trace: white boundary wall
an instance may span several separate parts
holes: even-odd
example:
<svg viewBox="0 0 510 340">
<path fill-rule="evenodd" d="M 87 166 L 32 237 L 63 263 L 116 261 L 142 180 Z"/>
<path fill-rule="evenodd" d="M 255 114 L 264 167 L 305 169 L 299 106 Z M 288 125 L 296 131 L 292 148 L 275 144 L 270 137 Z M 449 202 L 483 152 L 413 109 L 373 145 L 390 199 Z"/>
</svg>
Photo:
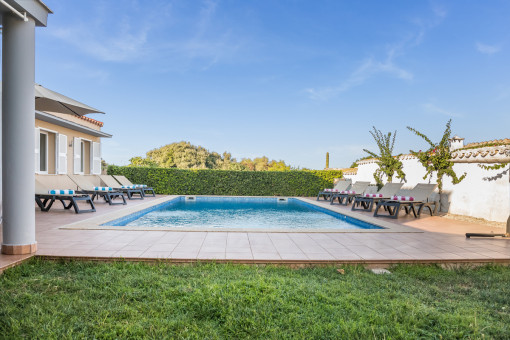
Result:
<svg viewBox="0 0 510 340">
<path fill-rule="evenodd" d="M 499 170 L 487 170 L 480 168 L 480 164 L 489 165 L 504 161 L 508 162 L 510 147 L 506 145 L 503 149 L 495 147 L 461 151 L 453 153 L 455 163 L 453 169 L 459 177 L 466 171 L 467 176 L 460 184 L 453 185 L 450 177 L 443 176 L 443 197 L 441 211 L 455 214 L 481 218 L 491 221 L 506 222 L 510 213 L 510 175 L 509 166 Z M 401 157 L 407 182 L 403 185 L 403 189 L 411 189 L 418 183 L 436 183 L 436 177 L 424 180 L 425 170 L 415 157 L 407 155 Z M 354 181 L 369 181 L 375 184 L 373 174 L 378 167 L 375 160 L 371 159 L 358 162 L 358 169 L 355 175 L 344 175 Z M 438 201 L 438 194 L 436 194 L 432 199 Z M 394 182 L 399 180 L 394 178 Z"/>
</svg>

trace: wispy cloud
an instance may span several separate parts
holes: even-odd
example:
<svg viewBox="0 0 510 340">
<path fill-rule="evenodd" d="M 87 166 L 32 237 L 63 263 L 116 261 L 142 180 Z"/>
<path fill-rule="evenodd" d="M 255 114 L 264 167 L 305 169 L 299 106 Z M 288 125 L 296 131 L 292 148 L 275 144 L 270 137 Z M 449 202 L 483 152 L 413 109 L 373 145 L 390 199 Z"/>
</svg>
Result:
<svg viewBox="0 0 510 340">
<path fill-rule="evenodd" d="M 397 43 L 388 45 L 384 56 L 380 58 L 372 57 L 364 59 L 356 69 L 344 80 L 337 86 L 328 87 L 308 88 L 303 91 L 312 99 L 317 100 L 325 100 L 339 95 L 355 87 L 363 85 L 367 81 L 372 78 L 379 75 L 387 75 L 401 80 L 408 81 L 413 80 L 414 76 L 412 72 L 399 65 L 398 61 L 399 57 L 405 54 L 408 50 L 421 44 L 426 32 L 439 24 L 446 17 L 447 13 L 445 9 L 441 7 L 432 7 L 433 18 L 428 21 L 417 19 L 412 20 L 413 24 L 418 27 L 418 31 L 408 36 Z"/>
<path fill-rule="evenodd" d="M 232 32 L 217 21 L 218 1 L 203 0 L 197 8 L 194 3 L 190 3 L 191 14 L 182 15 L 178 9 L 174 9 L 171 2 L 162 1 L 161 5 L 144 8 L 137 1 L 131 2 L 132 6 L 126 9 L 124 13 L 117 13 L 115 20 L 110 17 L 108 13 L 116 12 L 110 7 L 97 7 L 98 14 L 96 19 L 90 22 L 77 22 L 65 27 L 54 28 L 50 31 L 52 35 L 98 60 L 110 62 L 134 62 L 152 64 L 159 61 L 162 69 L 171 63 L 178 64 L 180 69 L 184 65 L 198 62 L 199 68 L 206 69 L 233 54 L 239 49 L 241 43 L 235 41 Z M 133 19 L 135 12 L 137 20 Z"/>
<path fill-rule="evenodd" d="M 354 87 L 362 85 L 366 80 L 379 74 L 384 73 L 402 80 L 413 80 L 413 74 L 395 64 L 395 55 L 396 49 L 392 48 L 388 52 L 385 60 L 379 61 L 372 58 L 367 59 L 361 63 L 361 65 L 345 80 L 338 86 L 334 87 L 318 88 L 312 88 L 304 89 L 311 99 L 320 100 L 328 99 L 348 90 Z"/>
<path fill-rule="evenodd" d="M 103 61 L 122 62 L 135 60 L 139 58 L 143 55 L 144 47 L 147 42 L 147 37 L 151 28 L 149 24 L 133 25 L 126 17 L 113 25 L 111 23 L 112 19 L 108 19 L 109 23 L 102 21 L 98 21 L 86 24 L 82 23 L 77 23 L 72 26 L 54 28 L 50 31 L 53 36 L 64 41 L 70 45 L 90 55 L 96 59 Z"/>
<path fill-rule="evenodd" d="M 103 82 L 107 81 L 110 77 L 110 73 L 105 70 L 87 66 L 83 64 L 75 62 L 69 62 L 71 63 L 66 63 L 58 65 L 59 68 L 67 73 L 72 75 L 73 77 L 85 79 L 92 79 L 96 81 Z"/>
<path fill-rule="evenodd" d="M 491 55 L 496 53 L 500 51 L 502 47 L 500 46 L 502 45 L 490 45 L 477 42 L 475 45 L 477 50 L 481 53 Z"/>
<path fill-rule="evenodd" d="M 434 104 L 430 103 L 427 103 L 423 105 L 423 107 L 426 112 L 433 113 L 438 113 L 446 116 L 455 118 L 462 117 L 462 115 L 443 108 L 439 107 Z"/>
</svg>

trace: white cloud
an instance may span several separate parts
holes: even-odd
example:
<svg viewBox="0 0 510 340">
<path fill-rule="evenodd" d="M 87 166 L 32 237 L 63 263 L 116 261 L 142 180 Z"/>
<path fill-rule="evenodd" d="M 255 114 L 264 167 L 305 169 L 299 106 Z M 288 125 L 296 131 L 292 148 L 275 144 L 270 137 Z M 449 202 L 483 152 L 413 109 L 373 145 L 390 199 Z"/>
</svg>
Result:
<svg viewBox="0 0 510 340">
<path fill-rule="evenodd" d="M 501 50 L 501 46 L 499 45 L 490 45 L 477 42 L 476 45 L 476 49 L 480 52 L 484 54 L 488 54 L 491 55 L 496 53 L 500 51 Z"/>
<path fill-rule="evenodd" d="M 184 16 L 174 12 L 172 4 L 163 2 L 157 9 L 151 8 L 145 8 L 142 12 L 138 7 L 138 2 L 133 2 L 132 7 L 126 9 L 126 13 L 117 13 L 115 19 L 111 18 L 113 7 L 100 6 L 94 10 L 98 13 L 94 21 L 86 22 L 77 22 L 65 27 L 53 28 L 50 34 L 98 60 L 110 62 L 139 62 L 149 64 L 155 69 L 154 62 L 161 61 L 160 69 L 164 71 L 168 69 L 182 69 L 191 63 L 198 63 L 200 69 L 206 69 L 234 54 L 242 44 L 236 41 L 232 33 L 216 20 L 218 5 L 217 1 L 203 0 L 193 14 Z M 179 29 L 167 29 L 179 22 L 181 26 Z M 161 38 L 160 34 L 167 34 L 171 32 L 172 36 Z M 137 19 L 133 22 L 133 12 L 137 12 Z M 182 26 L 182 22 L 190 23 Z"/>
<path fill-rule="evenodd" d="M 63 28 L 56 28 L 51 30 L 52 35 L 60 39 L 99 60 L 117 62 L 134 60 L 139 58 L 143 53 L 150 27 L 148 25 L 144 27 L 139 25 L 133 26 L 125 20 L 119 24 L 108 29 L 101 24 L 91 25 L 86 25 L 78 23 L 74 26 Z"/>
<path fill-rule="evenodd" d="M 399 79 L 409 81 L 413 79 L 413 74 L 395 64 L 395 57 L 400 47 L 395 46 L 390 48 L 387 52 L 385 60 L 381 61 L 378 61 L 373 58 L 366 59 L 356 70 L 351 73 L 351 75 L 338 86 L 334 87 L 318 88 L 312 88 L 304 89 L 311 99 L 320 100 L 325 100 L 338 95 L 354 87 L 359 86 L 369 79 L 379 74 L 386 74 Z"/>
<path fill-rule="evenodd" d="M 417 32 L 409 35 L 401 41 L 392 45 L 388 45 L 385 56 L 379 60 L 373 57 L 364 60 L 359 67 L 352 72 L 348 77 L 337 86 L 330 87 L 308 88 L 303 91 L 312 99 L 317 100 L 325 100 L 337 96 L 342 93 L 347 91 L 354 87 L 362 85 L 371 78 L 380 75 L 388 75 L 401 80 L 408 81 L 413 80 L 414 76 L 412 72 L 398 65 L 397 60 L 400 56 L 404 55 L 406 51 L 421 44 L 427 31 L 440 24 L 447 15 L 447 11 L 443 7 L 433 6 L 432 11 L 434 15 L 428 22 L 421 19 L 415 19 L 411 22 L 419 28 Z"/>
<path fill-rule="evenodd" d="M 443 108 L 437 106 L 431 103 L 427 103 L 423 105 L 424 110 L 431 113 L 438 113 L 447 116 L 456 118 L 461 117 L 462 117 L 462 115 Z"/>
</svg>

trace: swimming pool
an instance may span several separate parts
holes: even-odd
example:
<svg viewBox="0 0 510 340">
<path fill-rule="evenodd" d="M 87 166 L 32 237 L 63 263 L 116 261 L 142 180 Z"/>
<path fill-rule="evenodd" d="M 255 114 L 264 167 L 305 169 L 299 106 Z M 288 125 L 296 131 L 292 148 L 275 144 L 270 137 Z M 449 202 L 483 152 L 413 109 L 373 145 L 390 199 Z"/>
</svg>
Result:
<svg viewBox="0 0 510 340">
<path fill-rule="evenodd" d="M 146 227 L 152 226 L 169 228 L 179 230 L 192 230 L 215 229 L 221 230 L 264 229 L 277 230 L 281 229 L 298 230 L 308 229 L 312 230 L 319 229 L 384 229 L 378 226 L 349 217 L 324 208 L 307 203 L 295 198 L 261 197 L 186 197 L 182 196 L 174 199 L 109 222 L 102 225 L 111 226 Z"/>
</svg>

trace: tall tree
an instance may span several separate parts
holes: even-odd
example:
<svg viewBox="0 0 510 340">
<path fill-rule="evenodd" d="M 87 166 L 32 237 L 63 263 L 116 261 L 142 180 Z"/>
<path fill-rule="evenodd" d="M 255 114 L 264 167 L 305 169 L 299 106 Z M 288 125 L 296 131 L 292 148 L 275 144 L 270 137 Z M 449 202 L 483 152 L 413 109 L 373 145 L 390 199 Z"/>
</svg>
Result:
<svg viewBox="0 0 510 340">
<path fill-rule="evenodd" d="M 392 134 L 391 132 L 384 134 L 373 126 L 373 131 L 370 131 L 379 149 L 379 155 L 366 149 L 363 150 L 373 157 L 377 159 L 378 168 L 374 173 L 374 178 L 376 181 L 379 188 L 383 186 L 383 177 L 385 176 L 388 182 L 392 182 L 395 172 L 397 178 L 405 181 L 405 174 L 403 171 L 403 165 L 399 158 L 400 155 L 393 156 L 393 152 L 397 131 Z"/>
<path fill-rule="evenodd" d="M 326 169 L 329 169 L 329 152 L 327 152 L 326 155 Z"/>
<path fill-rule="evenodd" d="M 170 144 L 151 150 L 146 154 L 146 158 L 139 157 L 134 157 L 130 159 L 130 166 L 153 167 L 188 169 L 203 169 L 240 170 L 248 170 L 265 171 L 269 170 L 276 171 L 284 171 L 292 169 L 283 161 L 270 160 L 265 156 L 253 159 L 244 159 L 239 162 L 228 152 L 221 154 L 213 151 L 211 152 L 201 146 L 195 146 L 188 142 L 183 141 Z"/>
<path fill-rule="evenodd" d="M 417 151 L 410 150 L 411 154 L 418 158 L 419 162 L 423 165 L 426 170 L 426 173 L 423 179 L 430 178 L 436 173 L 439 195 L 439 202 L 441 207 L 443 187 L 443 178 L 445 175 L 451 177 L 453 185 L 460 183 L 466 176 L 466 173 L 458 177 L 453 168 L 454 163 L 451 160 L 450 140 L 451 136 L 451 118 L 447 123 L 441 139 L 439 142 L 435 143 L 428 137 L 414 128 L 408 126 L 407 128 L 412 132 L 423 139 L 429 144 L 429 148 L 424 151 Z"/>
</svg>

